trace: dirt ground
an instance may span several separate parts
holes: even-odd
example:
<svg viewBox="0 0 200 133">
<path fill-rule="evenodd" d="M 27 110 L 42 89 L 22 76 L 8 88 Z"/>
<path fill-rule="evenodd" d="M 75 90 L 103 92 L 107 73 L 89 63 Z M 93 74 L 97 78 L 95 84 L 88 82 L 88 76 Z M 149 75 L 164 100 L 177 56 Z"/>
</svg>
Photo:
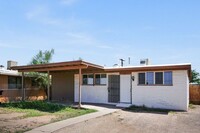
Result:
<svg viewBox="0 0 200 133">
<path fill-rule="evenodd" d="M 37 127 L 51 122 L 52 119 L 56 117 L 54 116 L 43 116 L 35 117 L 23 118 L 21 117 L 25 114 L 23 113 L 12 113 L 4 112 L 0 112 L 0 133 L 12 133 L 17 132 L 15 131 L 21 132 Z"/>
<path fill-rule="evenodd" d="M 112 114 L 93 119 L 64 128 L 58 131 L 55 132 L 58 133 L 66 133 L 64 132 L 71 133 L 199 133 L 200 131 L 200 106 L 195 106 L 195 108 L 191 109 L 187 112 L 181 112 L 159 113 L 139 112 L 119 111 L 117 112 Z"/>
</svg>

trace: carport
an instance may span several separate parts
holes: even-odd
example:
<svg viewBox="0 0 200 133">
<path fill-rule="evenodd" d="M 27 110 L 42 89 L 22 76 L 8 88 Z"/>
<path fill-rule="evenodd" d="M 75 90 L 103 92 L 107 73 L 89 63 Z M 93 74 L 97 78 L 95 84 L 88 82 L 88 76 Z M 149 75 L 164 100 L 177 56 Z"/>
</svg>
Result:
<svg viewBox="0 0 200 133">
<path fill-rule="evenodd" d="M 22 72 L 22 92 L 23 96 L 22 99 L 25 100 L 26 92 L 26 90 L 24 86 L 25 83 L 24 76 L 26 72 L 34 72 L 47 73 L 48 75 L 48 85 L 47 89 L 48 89 L 47 93 L 48 101 L 50 101 L 50 82 L 51 84 L 50 77 L 51 73 L 56 72 L 72 72 L 76 74 L 79 74 L 79 99 L 78 103 L 80 108 L 81 106 L 81 95 L 82 77 L 82 73 L 91 73 L 95 71 L 96 72 L 100 72 L 104 70 L 103 67 L 98 65 L 87 62 L 80 60 L 75 61 L 62 62 L 54 63 L 42 64 L 34 65 L 16 66 L 10 69 L 17 70 L 20 72 Z M 57 82 L 54 82 L 54 84 L 57 84 Z"/>
</svg>

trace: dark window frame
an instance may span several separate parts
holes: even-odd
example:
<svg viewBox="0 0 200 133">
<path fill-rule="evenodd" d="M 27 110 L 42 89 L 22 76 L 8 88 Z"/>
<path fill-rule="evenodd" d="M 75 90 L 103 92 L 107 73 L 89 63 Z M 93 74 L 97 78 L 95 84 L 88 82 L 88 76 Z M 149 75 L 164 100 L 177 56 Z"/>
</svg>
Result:
<svg viewBox="0 0 200 133">
<path fill-rule="evenodd" d="M 94 85 L 94 78 L 94 74 L 83 74 L 82 77 L 82 85 Z M 93 83 L 89 84 L 88 81 L 89 78 L 92 78 L 89 76 L 92 76 L 93 82 Z M 84 79 L 85 79 L 85 80 L 84 81 Z"/>
<path fill-rule="evenodd" d="M 145 72 L 139 72 L 138 75 L 138 86 L 173 86 L 173 71 L 153 71 L 153 72 L 153 81 L 154 79 L 153 84 L 149 84 L 146 82 L 148 82 L 147 80 L 148 76 L 147 78 L 147 73 L 152 72 L 152 71 L 149 71 Z M 170 73 L 171 73 L 171 77 L 168 79 L 170 83 L 167 84 L 166 82 L 165 75 L 167 72 Z M 162 73 L 162 77 L 160 81 L 157 81 L 156 76 L 157 78 L 156 73 Z M 145 79 L 144 78 L 141 84 L 140 80 L 140 76 L 139 75 L 141 74 L 145 74 L 145 77 L 144 75 L 142 76 L 146 78 Z M 145 80 L 145 85 L 144 83 Z"/>
<path fill-rule="evenodd" d="M 163 85 L 164 83 L 164 77 L 162 76 L 164 76 L 163 72 L 155 72 L 155 85 Z M 159 75 L 160 74 L 162 75 Z"/>
<path fill-rule="evenodd" d="M 8 76 L 8 89 L 21 89 L 22 87 L 22 78 L 18 76 Z"/>
<path fill-rule="evenodd" d="M 146 73 L 144 72 L 142 73 L 138 73 L 138 84 L 141 85 L 145 85 L 146 83 L 145 84 L 146 80 Z M 143 78 L 144 78 L 144 79 L 143 80 Z M 141 81 L 142 80 L 144 81 Z"/>
<path fill-rule="evenodd" d="M 95 81 L 94 84 L 97 85 L 107 85 L 107 83 L 102 83 L 102 78 L 103 78 L 107 79 L 107 75 L 104 73 L 96 73 L 94 77 L 95 77 Z M 98 80 L 99 83 L 96 82 L 97 80 L 96 76 L 99 75 L 99 79 L 98 77 L 99 81 Z"/>
</svg>

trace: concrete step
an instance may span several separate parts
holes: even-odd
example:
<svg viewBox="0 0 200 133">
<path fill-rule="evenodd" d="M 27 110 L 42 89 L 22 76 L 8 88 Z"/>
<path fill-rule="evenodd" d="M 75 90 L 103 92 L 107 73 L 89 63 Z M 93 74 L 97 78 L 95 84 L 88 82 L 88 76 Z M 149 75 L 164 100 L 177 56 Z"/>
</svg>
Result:
<svg viewBox="0 0 200 133">
<path fill-rule="evenodd" d="M 116 107 L 120 107 L 127 108 L 131 106 L 133 104 L 125 103 L 120 103 L 116 105 Z"/>
</svg>

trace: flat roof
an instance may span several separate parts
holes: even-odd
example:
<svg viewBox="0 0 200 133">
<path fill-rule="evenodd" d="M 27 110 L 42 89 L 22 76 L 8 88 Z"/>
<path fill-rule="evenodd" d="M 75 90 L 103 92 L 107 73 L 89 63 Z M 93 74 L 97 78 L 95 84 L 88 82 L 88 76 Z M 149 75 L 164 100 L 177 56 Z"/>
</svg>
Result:
<svg viewBox="0 0 200 133">
<path fill-rule="evenodd" d="M 74 70 L 82 69 L 91 70 L 98 70 L 96 69 L 106 72 L 124 72 L 124 71 L 128 72 L 133 71 L 131 72 L 138 71 L 153 71 L 172 70 L 188 70 L 190 73 L 191 69 L 191 63 L 173 64 L 155 65 L 136 66 L 132 66 L 116 67 L 104 67 L 99 65 L 84 61 L 80 60 L 75 60 L 77 61 L 73 61 L 61 62 L 53 63 L 34 65 L 30 65 L 18 66 L 12 67 L 13 70 L 17 70 L 20 72 L 33 72 L 31 71 L 40 72 L 55 71 Z"/>
<path fill-rule="evenodd" d="M 191 63 L 184 63 L 180 64 L 171 64 L 155 65 L 148 65 L 136 66 L 132 66 L 116 67 L 105 67 L 105 71 L 110 71 L 108 72 L 115 71 L 149 71 L 156 70 L 154 71 L 165 70 L 191 70 Z"/>
<path fill-rule="evenodd" d="M 17 76 L 21 76 L 19 72 L 18 74 L 18 71 L 14 70 L 0 69 L 0 75 L 4 75 Z"/>
<path fill-rule="evenodd" d="M 88 62 L 80 60 L 77 60 L 75 61 L 60 62 L 54 63 L 43 64 L 31 65 L 17 66 L 11 67 L 11 69 L 16 70 L 18 70 L 20 72 L 33 72 L 31 71 L 39 72 L 54 71 L 71 70 L 75 70 L 80 68 L 85 69 L 89 68 L 92 69 L 104 69 L 104 67 L 99 65 L 98 65 Z"/>
</svg>

